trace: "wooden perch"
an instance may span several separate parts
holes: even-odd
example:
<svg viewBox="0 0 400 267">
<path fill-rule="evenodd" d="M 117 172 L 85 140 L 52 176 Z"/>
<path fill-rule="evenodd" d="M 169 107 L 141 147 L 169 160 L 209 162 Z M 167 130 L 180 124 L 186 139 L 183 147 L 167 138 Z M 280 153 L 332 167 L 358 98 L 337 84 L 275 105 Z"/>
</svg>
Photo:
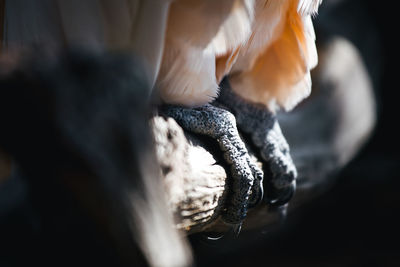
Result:
<svg viewBox="0 0 400 267">
<path fill-rule="evenodd" d="M 219 213 L 219 208 L 222 204 L 226 181 L 226 173 L 223 167 L 217 164 L 213 156 L 190 134 L 185 135 L 183 131 L 172 118 L 166 119 L 162 117 L 155 117 L 152 121 L 152 127 L 155 140 L 156 154 L 160 164 L 162 176 L 165 182 L 166 193 L 169 204 L 178 221 L 177 228 L 189 230 L 193 228 L 201 229 L 207 226 L 217 218 Z"/>
<path fill-rule="evenodd" d="M 197 136 L 183 131 L 181 127 L 171 118 L 155 117 L 152 121 L 152 128 L 155 139 L 156 153 L 160 164 L 162 176 L 165 182 L 166 193 L 170 208 L 177 219 L 177 228 L 193 233 L 203 231 L 224 231 L 228 229 L 219 218 L 225 202 L 227 193 L 229 189 L 229 180 L 227 177 L 226 167 L 221 159 L 221 154 L 216 147 L 218 147 L 217 143 L 210 139 Z M 261 205 L 257 212 L 251 211 L 246 221 L 246 226 L 260 226 L 274 220 L 275 216 L 271 215 L 267 215 L 267 209 L 266 205 Z M 257 220 L 252 220 L 252 215 L 257 216 Z M 259 215 L 266 219 L 258 220 Z M 263 214 L 259 212 L 264 209 Z"/>
</svg>

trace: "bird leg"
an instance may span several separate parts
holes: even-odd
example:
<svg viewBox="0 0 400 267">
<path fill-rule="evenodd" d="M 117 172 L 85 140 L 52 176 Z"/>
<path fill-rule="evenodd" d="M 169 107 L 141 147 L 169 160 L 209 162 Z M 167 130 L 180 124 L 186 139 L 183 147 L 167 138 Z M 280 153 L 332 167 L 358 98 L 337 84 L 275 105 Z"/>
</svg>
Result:
<svg viewBox="0 0 400 267">
<path fill-rule="evenodd" d="M 282 133 L 278 122 L 275 115 L 264 106 L 260 104 L 252 103 L 245 100 L 233 92 L 230 87 L 229 83 L 226 78 L 221 84 L 221 88 L 220 95 L 217 101 L 227 108 L 235 115 L 238 126 L 244 132 L 250 135 L 254 145 L 260 149 L 260 154 L 263 160 L 268 163 L 270 175 L 268 180 L 264 181 L 265 193 L 264 198 L 271 208 L 276 208 L 284 213 L 286 212 L 287 204 L 293 195 L 295 190 L 296 184 L 297 171 L 290 155 L 289 146 Z"/>
<path fill-rule="evenodd" d="M 186 108 L 170 105 L 163 107 L 162 111 L 164 114 L 173 118 L 185 129 L 195 133 L 209 136 L 217 140 L 222 151 L 223 151 L 225 160 L 231 167 L 231 172 L 232 180 L 230 194 L 226 207 L 222 215 L 222 219 L 227 223 L 236 225 L 238 232 L 249 207 L 258 203 L 263 197 L 262 183 L 263 173 L 252 161 L 244 144 L 239 135 L 236 125 L 235 117 L 228 111 L 208 104 L 198 108 Z"/>
</svg>

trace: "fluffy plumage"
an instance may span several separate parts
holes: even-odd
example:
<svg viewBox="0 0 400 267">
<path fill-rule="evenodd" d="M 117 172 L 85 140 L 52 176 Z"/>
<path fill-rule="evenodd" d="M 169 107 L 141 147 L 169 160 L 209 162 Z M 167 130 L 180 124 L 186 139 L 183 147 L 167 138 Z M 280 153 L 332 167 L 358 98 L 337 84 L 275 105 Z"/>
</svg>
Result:
<svg viewBox="0 0 400 267">
<path fill-rule="evenodd" d="M 256 18 L 254 31 L 246 47 L 242 49 L 241 53 L 230 78 L 232 89 L 242 97 L 251 101 L 265 104 L 273 111 L 280 107 L 289 110 L 310 93 L 311 87 L 310 71 L 317 63 L 317 57 L 315 45 L 315 37 L 310 15 L 302 15 L 298 10 L 299 0 L 288 0 L 283 4 L 266 2 L 264 8 Z"/>
<path fill-rule="evenodd" d="M 322 0 L 299 0 L 298 6 L 298 10 L 300 14 L 305 15 L 312 15 L 317 13 L 319 5 L 321 4 Z"/>
<path fill-rule="evenodd" d="M 210 102 L 217 96 L 219 79 L 228 72 L 234 60 L 229 55 L 247 40 L 252 28 L 254 0 L 223 0 L 219 1 L 211 0 L 200 1 L 196 0 L 178 0 L 171 4 L 168 21 L 164 54 L 158 79 L 158 85 L 162 99 L 168 103 L 178 104 L 186 106 L 200 106 Z M 227 60 L 216 67 L 216 59 L 219 55 Z"/>
<path fill-rule="evenodd" d="M 315 46 L 315 37 L 310 15 L 315 13 L 320 2 L 319 0 L 296 0 L 274 1 L 268 0 L 244 1 L 222 1 L 217 4 L 212 1 L 203 1 L 194 5 L 195 1 L 181 0 L 171 5 L 168 23 L 164 55 L 158 80 L 161 96 L 166 102 L 188 106 L 200 106 L 213 100 L 218 95 L 218 84 L 224 75 L 229 75 L 232 88 L 237 94 L 250 101 L 264 104 L 274 111 L 281 107 L 288 111 L 310 93 L 311 86 L 310 71 L 317 63 L 317 56 Z"/>
<path fill-rule="evenodd" d="M 34 4 L 26 0 L 6 1 L 4 22 L 5 28 L 3 39 L 5 46 L 25 45 L 33 43 L 50 46 L 76 45 L 85 46 L 98 50 L 128 50 L 142 58 L 150 84 L 156 84 L 163 100 L 168 103 L 190 106 L 198 106 L 211 102 L 218 94 L 218 84 L 225 75 L 230 75 L 231 84 L 234 91 L 248 100 L 265 104 L 272 110 L 282 107 L 288 110 L 309 94 L 311 84 L 309 70 L 316 65 L 317 59 L 314 42 L 315 38 L 310 16 L 316 12 L 321 0 L 193 0 L 122 0 L 58 1 L 38 0 Z"/>
</svg>

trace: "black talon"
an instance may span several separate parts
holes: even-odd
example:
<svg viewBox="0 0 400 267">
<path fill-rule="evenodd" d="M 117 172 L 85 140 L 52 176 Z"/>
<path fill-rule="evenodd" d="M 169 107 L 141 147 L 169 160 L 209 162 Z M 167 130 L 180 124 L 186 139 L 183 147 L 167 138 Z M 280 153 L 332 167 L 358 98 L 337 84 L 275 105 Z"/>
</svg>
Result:
<svg viewBox="0 0 400 267">
<path fill-rule="evenodd" d="M 242 226 L 242 222 L 238 224 L 237 224 L 233 226 L 232 227 L 232 231 L 235 239 L 236 238 L 239 236 Z"/>
<path fill-rule="evenodd" d="M 264 198 L 263 179 L 263 173 L 259 173 L 261 174 L 253 174 L 254 176 L 254 181 L 253 190 L 256 190 L 251 193 L 249 200 L 248 209 L 253 208 L 260 204 Z"/>
<path fill-rule="evenodd" d="M 201 235 L 203 240 L 207 241 L 218 242 L 223 242 L 230 241 L 233 239 L 237 239 L 241 231 L 242 227 L 242 222 L 241 222 L 237 224 L 230 224 L 230 226 L 229 230 L 225 233 L 219 233 L 215 236 L 211 236 L 211 234 L 203 234 Z"/>
<path fill-rule="evenodd" d="M 268 193 L 269 198 L 268 196 L 265 200 L 267 203 L 271 208 L 275 208 L 287 205 L 294 195 L 296 188 L 296 184 L 294 181 L 291 185 L 281 189 L 274 189 L 274 191 Z"/>
<path fill-rule="evenodd" d="M 211 241 L 217 241 L 221 240 L 226 236 L 223 234 L 219 234 L 219 235 L 214 237 L 214 236 L 209 235 L 211 234 L 205 234 L 204 236 L 206 240 Z"/>
</svg>

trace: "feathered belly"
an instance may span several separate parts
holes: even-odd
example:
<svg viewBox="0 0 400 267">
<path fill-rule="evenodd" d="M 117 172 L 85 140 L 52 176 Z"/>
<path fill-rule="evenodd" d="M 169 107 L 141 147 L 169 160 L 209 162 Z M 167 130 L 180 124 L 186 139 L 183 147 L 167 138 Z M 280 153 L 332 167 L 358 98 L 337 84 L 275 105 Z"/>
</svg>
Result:
<svg viewBox="0 0 400 267">
<path fill-rule="evenodd" d="M 187 106 L 199 106 L 210 102 L 218 95 L 218 84 L 220 80 L 231 68 L 237 56 L 238 48 L 247 41 L 251 33 L 251 29 L 254 16 L 254 0 L 223 0 L 219 1 L 211 0 L 200 1 L 196 0 L 181 0 L 173 3 L 170 9 L 164 53 L 160 73 L 157 84 L 160 90 L 162 98 L 165 102 Z"/>
</svg>

